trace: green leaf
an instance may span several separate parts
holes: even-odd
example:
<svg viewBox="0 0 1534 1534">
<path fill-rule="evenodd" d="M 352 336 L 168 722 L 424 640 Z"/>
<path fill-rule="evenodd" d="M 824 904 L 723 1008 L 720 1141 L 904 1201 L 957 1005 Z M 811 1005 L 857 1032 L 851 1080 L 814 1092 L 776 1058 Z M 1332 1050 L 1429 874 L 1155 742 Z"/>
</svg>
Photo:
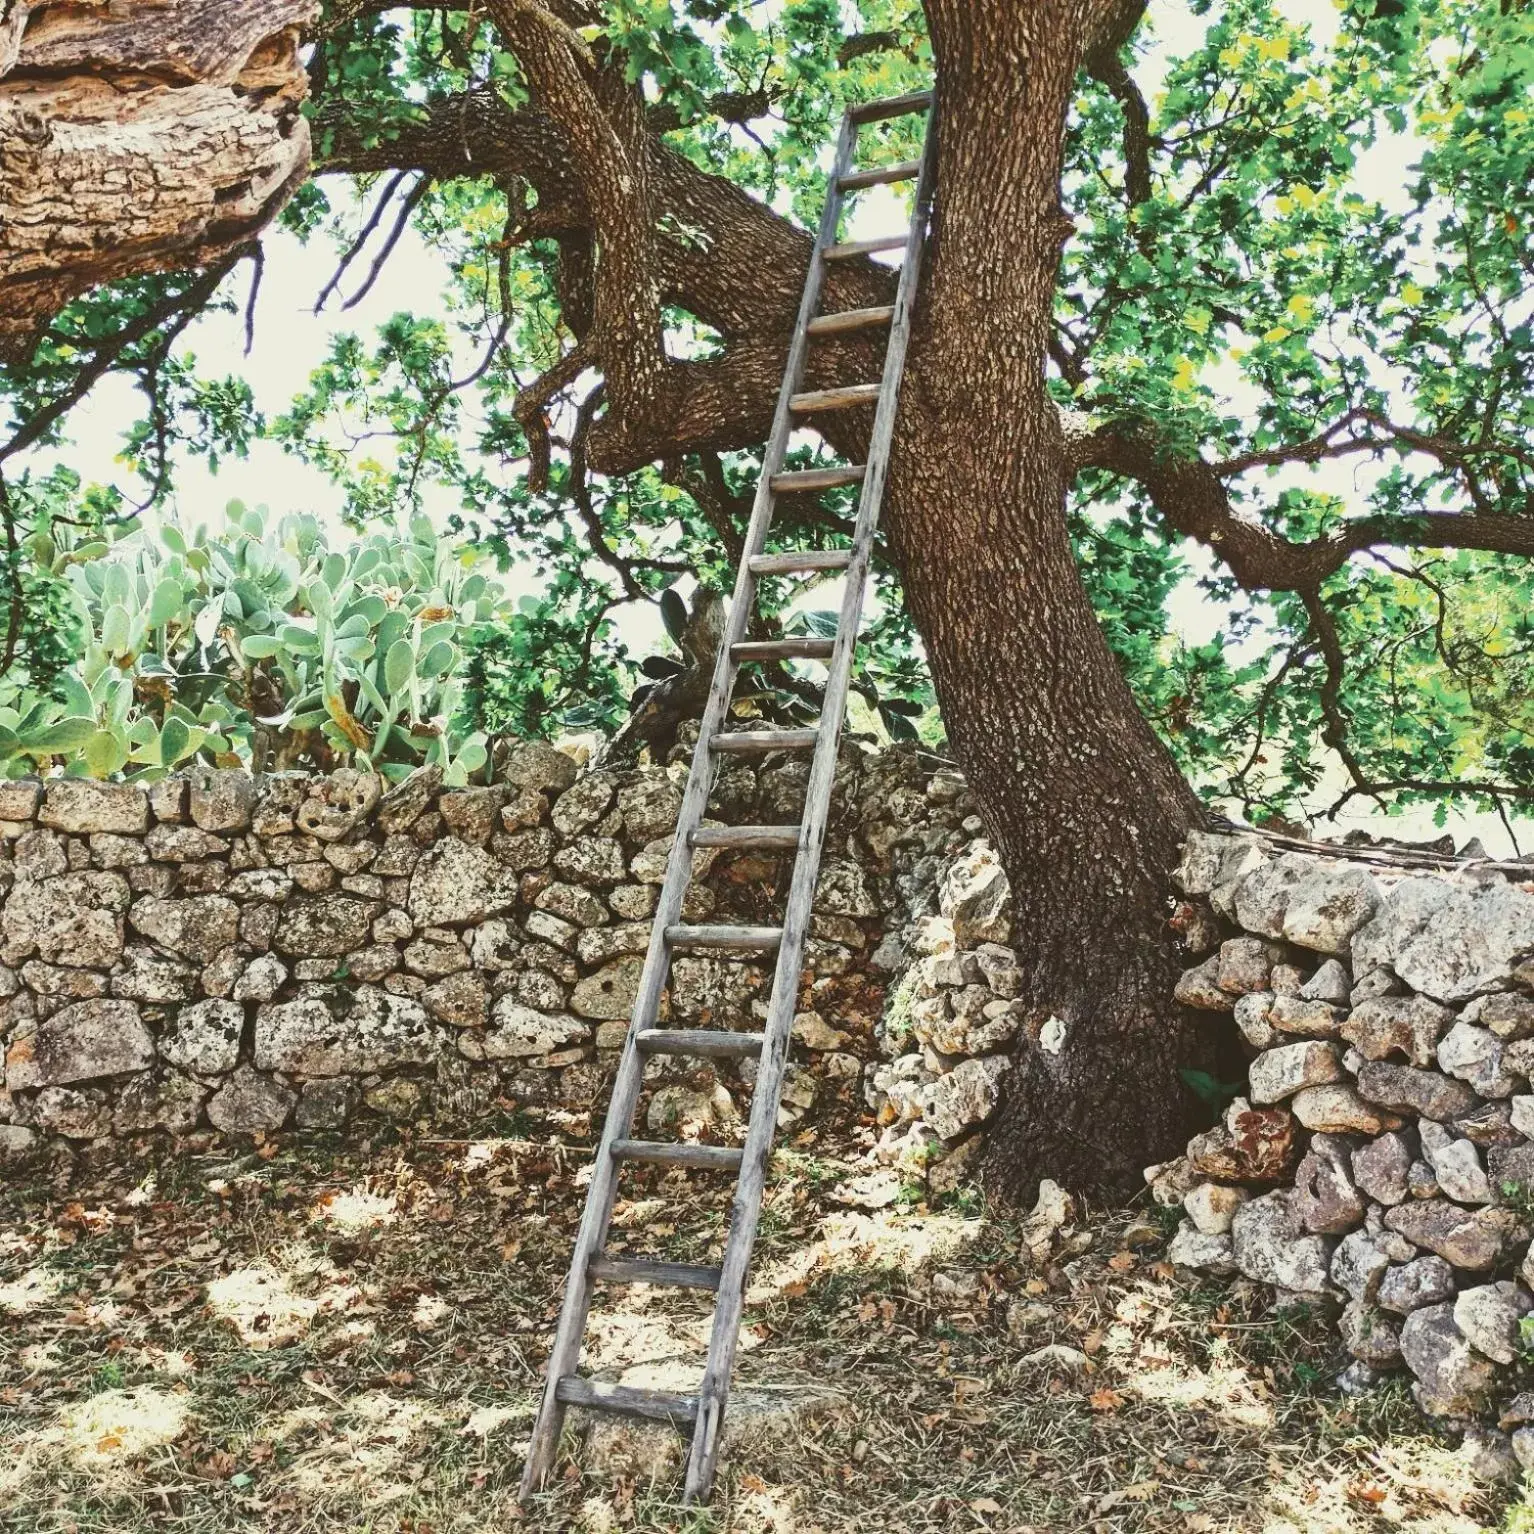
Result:
<svg viewBox="0 0 1534 1534">
<path fill-rule="evenodd" d="M 65 713 L 72 716 L 89 717 L 95 713 L 95 703 L 88 689 L 80 678 L 73 673 L 66 673 L 61 682 Z"/>
<path fill-rule="evenodd" d="M 326 619 L 330 617 L 333 609 L 333 601 L 331 589 L 323 579 L 310 581 L 303 589 L 303 594 L 310 611 L 319 619 Z"/>
<path fill-rule="evenodd" d="M 166 624 L 182 610 L 183 602 L 181 582 L 168 576 L 157 584 L 150 601 L 147 619 L 149 628 L 157 628 Z"/>
<path fill-rule="evenodd" d="M 194 748 L 192 730 L 178 717 L 173 716 L 167 719 L 160 732 L 160 765 L 170 768 L 189 755 Z"/>
<path fill-rule="evenodd" d="M 126 653 L 129 647 L 131 622 L 127 608 L 119 603 L 108 608 L 102 620 L 101 633 L 101 644 L 110 654 L 119 655 Z"/>
<path fill-rule="evenodd" d="M 386 690 L 391 693 L 400 693 L 408 686 L 415 669 L 415 649 L 408 639 L 401 638 L 393 643 L 386 652 L 384 664 L 384 679 Z"/>
<path fill-rule="evenodd" d="M 451 669 L 456 659 L 456 653 L 453 646 L 445 642 L 437 642 L 417 662 L 417 673 L 422 679 L 431 680 L 443 675 Z"/>
<path fill-rule="evenodd" d="M 106 778 L 121 770 L 128 760 L 129 752 L 127 739 L 117 731 L 103 729 L 93 732 L 84 745 L 82 755 L 87 771 L 94 778 Z"/>
<path fill-rule="evenodd" d="M 67 753 L 82 748 L 97 731 L 96 719 L 87 717 L 65 717 L 39 730 L 31 731 L 17 741 L 20 749 L 34 755 L 50 755 Z"/>
</svg>

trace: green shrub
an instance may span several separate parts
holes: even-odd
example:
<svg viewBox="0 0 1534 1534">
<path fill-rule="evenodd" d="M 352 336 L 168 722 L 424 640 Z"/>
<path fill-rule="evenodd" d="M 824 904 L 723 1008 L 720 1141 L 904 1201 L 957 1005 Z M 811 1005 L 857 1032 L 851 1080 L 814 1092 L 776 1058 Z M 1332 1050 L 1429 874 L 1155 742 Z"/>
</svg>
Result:
<svg viewBox="0 0 1534 1534">
<path fill-rule="evenodd" d="M 42 685 L 20 668 L 0 680 L 0 775 L 18 776 L 50 763 L 78 776 L 157 775 L 197 759 L 267 771 L 354 765 L 398 778 L 421 764 L 440 764 L 451 783 L 462 783 L 488 763 L 487 741 L 465 705 L 466 653 L 513 619 L 514 607 L 491 557 L 437 536 L 422 517 L 404 535 L 374 534 L 335 548 L 312 515 L 272 516 L 231 501 L 224 531 L 187 536 L 176 524 L 131 530 L 115 541 L 57 520 L 31 537 L 26 550 L 38 577 L 66 587 L 77 658 Z"/>
</svg>

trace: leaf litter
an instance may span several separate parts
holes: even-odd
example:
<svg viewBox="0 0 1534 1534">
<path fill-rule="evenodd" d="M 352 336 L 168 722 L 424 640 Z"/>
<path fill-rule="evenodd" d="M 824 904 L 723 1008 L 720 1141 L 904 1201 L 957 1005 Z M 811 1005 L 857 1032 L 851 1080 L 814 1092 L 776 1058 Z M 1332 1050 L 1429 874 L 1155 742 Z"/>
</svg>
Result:
<svg viewBox="0 0 1534 1534">
<path fill-rule="evenodd" d="M 1337 1394 L 1335 1333 L 1319 1312 L 1274 1306 L 1256 1286 L 1200 1284 L 1168 1265 L 1146 1217 L 1108 1210 L 1029 1224 L 964 1188 L 940 1199 L 871 1167 L 861 1135 L 805 1134 L 776 1157 L 748 1299 L 738 1378 L 743 1400 L 812 1384 L 814 1407 L 753 1433 L 724 1467 L 714 1508 L 682 1510 L 674 1468 L 654 1477 L 571 1436 L 552 1488 L 523 1510 L 514 1499 L 590 1158 L 588 1124 L 523 1112 L 524 1136 L 446 1141 L 391 1135 L 353 1145 L 274 1141 L 247 1155 L 214 1142 L 175 1153 L 85 1149 L 20 1169 L 0 1189 L 0 1527 L 8 1534 L 370 1530 L 399 1534 L 487 1534 L 493 1530 L 721 1534 L 916 1534 L 1177 1531 L 1350 1534 L 1389 1529 L 1449 1534 L 1534 1527 L 1534 1513 L 1477 1483 L 1450 1447 L 1427 1430 L 1398 1384 L 1354 1400 Z M 706 1297 L 640 1287 L 600 1291 L 590 1365 L 613 1370 L 690 1368 L 707 1342 Z M 697 1262 L 719 1254 L 730 1192 L 649 1168 L 623 1189 L 613 1239 L 636 1253 Z"/>
</svg>

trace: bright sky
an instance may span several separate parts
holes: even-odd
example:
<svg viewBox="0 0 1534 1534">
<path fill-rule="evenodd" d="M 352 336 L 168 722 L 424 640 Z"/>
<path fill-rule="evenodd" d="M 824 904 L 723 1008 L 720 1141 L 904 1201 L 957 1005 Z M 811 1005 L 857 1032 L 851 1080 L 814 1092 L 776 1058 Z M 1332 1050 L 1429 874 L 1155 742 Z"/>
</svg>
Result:
<svg viewBox="0 0 1534 1534">
<path fill-rule="evenodd" d="M 354 309 L 342 312 L 339 304 L 362 274 L 356 273 L 318 316 L 313 305 L 335 269 L 336 253 L 324 239 L 305 246 L 289 233 L 276 229 L 265 237 L 265 268 L 251 352 L 245 355 L 243 315 L 211 315 L 191 324 L 182 345 L 214 376 L 233 372 L 249 381 L 258 407 L 272 417 L 284 410 L 327 354 L 335 336 L 349 332 L 370 336 L 378 324 L 402 309 L 427 314 L 442 312 L 432 300 L 442 284 L 440 262 L 413 231 L 407 231 L 371 292 Z M 267 442 L 255 442 L 248 460 L 226 462 L 215 476 L 201 459 L 181 460 L 176 470 L 174 512 L 185 525 L 221 522 L 224 505 L 232 496 L 267 504 L 279 513 L 308 510 L 336 527 L 340 496 L 324 475 Z M 123 477 L 115 458 L 125 429 L 140 414 L 132 386 L 116 378 L 103 385 L 72 419 L 73 439 L 62 452 L 39 455 L 39 467 L 61 457 L 90 482 Z M 1207 24 L 1182 0 L 1154 0 L 1150 10 L 1150 45 L 1134 71 L 1149 99 L 1161 90 L 1168 61 L 1195 45 Z M 1408 137 L 1386 137 L 1364 156 L 1356 174 L 1360 185 L 1387 204 L 1406 197 L 1407 169 L 1417 154 Z M 1229 609 L 1206 602 L 1190 580 L 1172 599 L 1173 623 L 1191 643 L 1202 643 L 1229 624 Z M 1361 808 L 1338 819 L 1335 830 L 1364 826 L 1393 835 L 1429 837 L 1439 834 L 1428 810 L 1381 822 Z M 1308 23 L 1318 43 L 1334 38 L 1339 18 L 1331 0 L 1289 0 L 1285 10 L 1294 21 Z M 623 635 L 639 654 L 660 646 L 662 630 L 655 609 L 640 604 L 624 610 Z M 1497 817 L 1453 815 L 1448 826 L 1460 840 L 1477 833 L 1495 853 L 1512 851 Z M 1328 466 L 1333 491 L 1361 499 L 1372 469 L 1358 463 Z M 867 199 L 857 233 L 882 232 L 897 215 L 895 198 Z M 1185 551 L 1196 570 L 1212 567 L 1210 556 L 1192 545 Z M 840 593 L 824 585 L 814 595 L 815 606 L 833 605 Z M 534 578 L 525 570 L 511 572 L 513 590 L 530 589 Z M 332 199 L 343 195 L 339 180 L 326 183 Z M 1221 377 L 1238 404 L 1241 386 Z M 443 516 L 457 505 L 446 502 L 430 509 Z"/>
</svg>

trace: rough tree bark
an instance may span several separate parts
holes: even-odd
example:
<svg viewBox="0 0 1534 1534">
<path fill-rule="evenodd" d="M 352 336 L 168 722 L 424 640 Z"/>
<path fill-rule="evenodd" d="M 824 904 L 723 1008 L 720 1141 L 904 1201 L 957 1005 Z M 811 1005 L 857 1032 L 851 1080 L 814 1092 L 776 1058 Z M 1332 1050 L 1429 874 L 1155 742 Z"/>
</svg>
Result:
<svg viewBox="0 0 1534 1534">
<path fill-rule="evenodd" d="M 953 739 L 1012 877 L 1032 1012 L 996 1145 L 1005 1185 L 1023 1197 L 1041 1174 L 1076 1185 L 1123 1187 L 1185 1135 L 1184 1094 L 1176 1076 L 1191 1037 L 1170 996 L 1177 963 L 1166 927 L 1168 872 L 1197 804 L 1136 707 L 1096 624 L 1066 537 L 1065 498 L 1072 466 L 1043 379 L 1058 255 L 1071 227 L 1058 206 L 1062 135 L 1073 80 L 1085 55 L 1126 34 L 1144 0 L 1065 0 L 1010 8 L 928 0 L 938 71 L 939 203 L 892 470 L 887 526 Z M 557 242 L 564 314 L 580 350 L 528 393 L 523 418 L 535 436 L 542 406 L 589 365 L 602 371 L 606 404 L 585 445 L 589 466 L 603 473 L 759 442 L 765 434 L 809 251 L 809 237 L 728 182 L 701 172 L 658 137 L 634 90 L 550 10 L 523 0 L 487 0 L 484 7 L 527 74 L 532 102 L 514 110 L 486 91 L 443 103 L 386 141 L 321 109 L 329 157 L 321 170 L 417 169 L 436 178 L 489 174 L 508 194 L 514 239 Z M 226 224 L 208 215 L 177 245 L 164 231 L 106 265 L 80 258 L 39 275 L 0 245 L 0 293 L 26 295 L 25 323 L 59 295 L 129 269 L 204 259 Z M 241 238 L 281 199 L 302 130 L 275 108 L 291 99 L 281 88 L 243 118 L 261 174 L 240 172 Z M 658 314 L 665 303 L 681 305 L 722 335 L 722 355 L 705 362 L 666 359 Z M 810 385 L 876 378 L 879 352 L 865 339 L 814 348 Z M 828 308 L 888 302 L 890 273 L 868 262 L 841 264 L 829 285 Z M 836 446 L 857 455 L 868 425 L 853 415 L 834 424 Z M 175 85 L 164 70 L 146 80 L 156 98 L 224 87 Z M 13 171 L 0 203 L 37 194 Z M 265 0 L 259 8 L 288 25 L 296 8 Z M 51 131 L 66 147 L 75 128 L 65 113 Z"/>
<path fill-rule="evenodd" d="M 1022 1191 L 1041 1173 L 1071 1185 L 1131 1186 L 1143 1164 L 1180 1142 L 1186 1127 L 1186 1095 L 1177 1074 L 1194 1041 L 1171 997 L 1177 961 L 1166 927 L 1169 870 L 1198 806 L 1174 764 L 1139 712 L 1094 617 L 1071 552 L 1064 513 L 1069 476 L 1058 412 L 1045 391 L 1045 362 L 1059 253 L 1072 228 L 1058 202 L 1065 112 L 1092 21 L 1082 6 L 975 7 L 962 0 L 929 0 L 927 11 L 938 67 L 939 199 L 892 471 L 889 531 L 913 614 L 926 643 L 949 737 L 981 802 L 1014 890 L 1017 945 L 1027 968 L 1031 1017 L 1007 1092 L 992 1154 L 1008 1185 Z"/>
<path fill-rule="evenodd" d="M 209 264 L 262 231 L 308 172 L 311 141 L 299 108 L 307 83 L 298 55 L 300 28 L 318 12 L 317 0 L 171 0 L 127 6 L 67 0 L 0 0 L 0 360 L 25 358 L 41 326 L 71 298 L 118 277 Z"/>
</svg>

